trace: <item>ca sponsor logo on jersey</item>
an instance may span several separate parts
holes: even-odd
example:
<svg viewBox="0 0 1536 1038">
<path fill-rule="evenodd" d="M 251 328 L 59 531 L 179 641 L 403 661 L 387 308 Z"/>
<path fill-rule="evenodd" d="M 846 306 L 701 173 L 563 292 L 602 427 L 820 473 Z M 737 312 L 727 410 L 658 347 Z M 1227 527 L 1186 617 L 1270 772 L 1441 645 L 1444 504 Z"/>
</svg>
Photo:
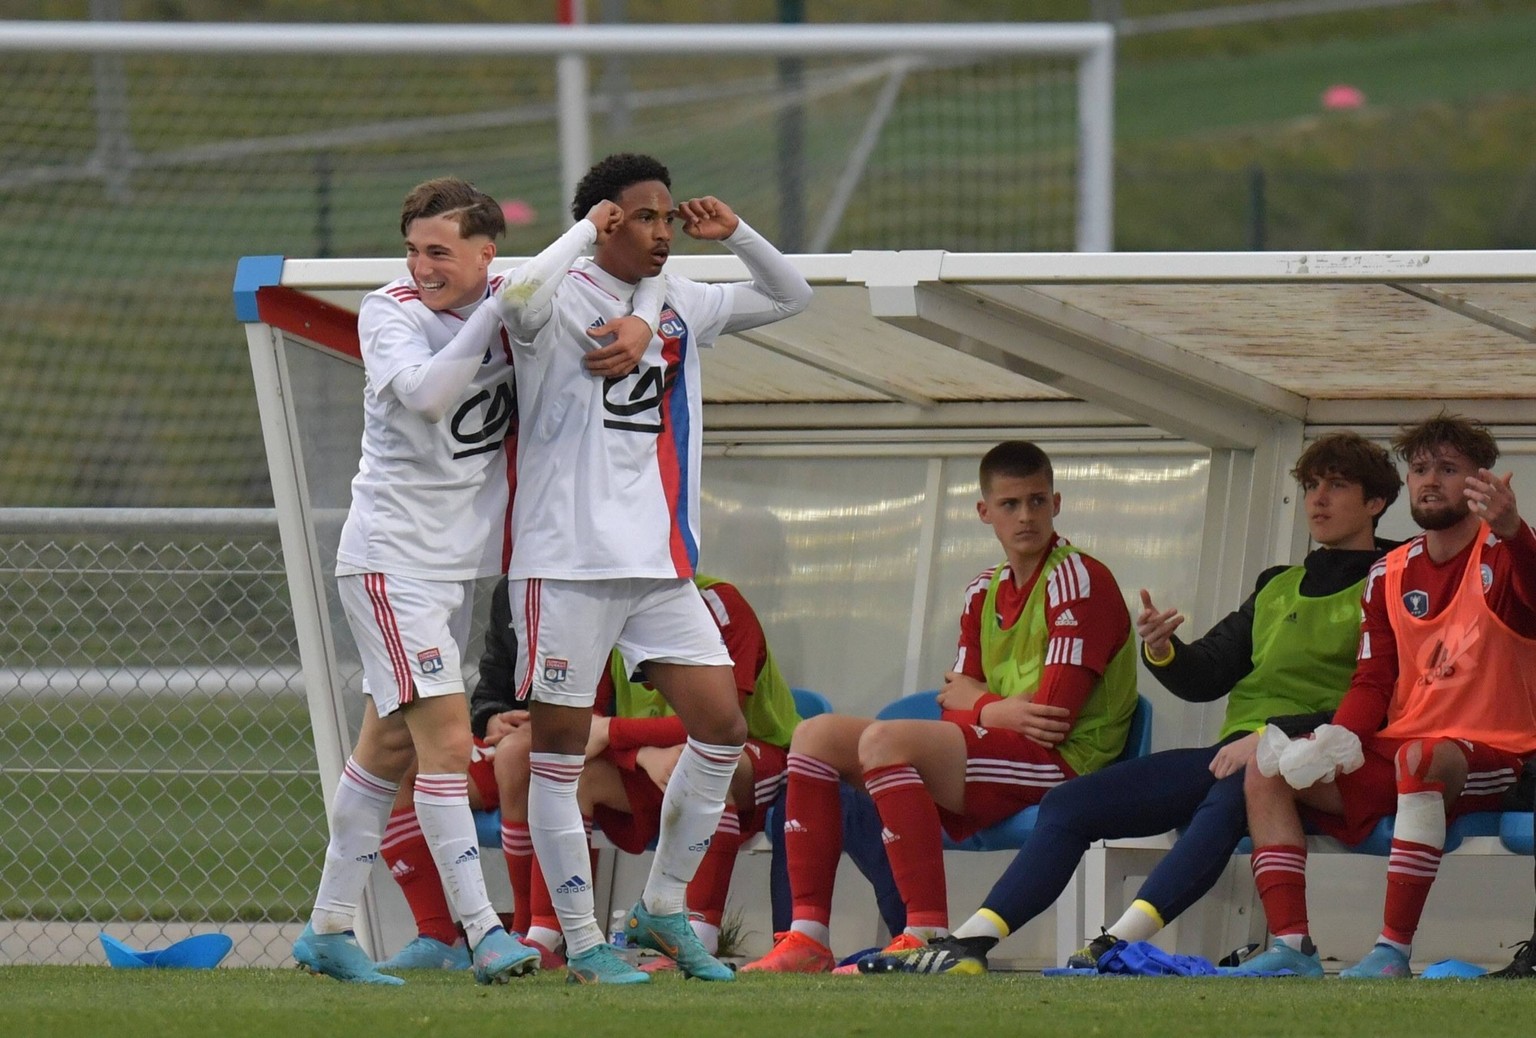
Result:
<svg viewBox="0 0 1536 1038">
<path fill-rule="evenodd" d="M 445 668 L 439 648 L 434 647 L 417 652 L 418 665 L 424 674 L 432 674 L 440 672 Z"/>
<path fill-rule="evenodd" d="M 1481 581 L 1483 590 L 1485 593 L 1491 588 L 1493 581 L 1493 570 L 1490 564 L 1482 563 L 1480 569 Z"/>
<path fill-rule="evenodd" d="M 1426 616 L 1429 610 L 1430 603 L 1428 593 L 1420 590 L 1412 590 L 1403 594 L 1402 599 L 1405 610 L 1411 615 L 1418 618 Z"/>
<path fill-rule="evenodd" d="M 626 376 L 605 378 L 603 401 L 605 411 L 611 416 L 604 419 L 604 428 L 660 435 L 663 430 L 662 403 L 665 390 L 672 380 L 665 367 L 642 365 Z"/>
<path fill-rule="evenodd" d="M 567 678 L 569 665 L 568 660 L 562 658 L 546 657 L 543 666 L 543 676 L 545 681 L 556 684 L 564 682 Z"/>
<path fill-rule="evenodd" d="M 502 381 L 492 389 L 482 390 L 469 398 L 453 413 L 449 427 L 455 446 L 453 458 L 458 459 L 494 452 L 500 448 L 513 424 L 516 408 L 511 381 Z"/>
</svg>

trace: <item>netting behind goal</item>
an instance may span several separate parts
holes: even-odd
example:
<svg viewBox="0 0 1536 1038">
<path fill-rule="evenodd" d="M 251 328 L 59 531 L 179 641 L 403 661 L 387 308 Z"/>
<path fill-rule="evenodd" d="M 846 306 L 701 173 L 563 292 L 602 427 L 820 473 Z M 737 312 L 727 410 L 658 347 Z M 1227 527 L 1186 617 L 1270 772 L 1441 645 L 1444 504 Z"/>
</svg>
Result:
<svg viewBox="0 0 1536 1038">
<path fill-rule="evenodd" d="M 465 55 L 299 55 L 27 53 L 1 50 L 0 199 L 12 239 L 0 265 L 0 474 L 5 504 L 61 506 L 260 506 L 271 501 L 245 359 L 229 328 L 229 276 L 240 255 L 379 256 L 399 254 L 398 205 L 413 183 L 448 172 L 469 178 L 505 203 L 512 224 L 501 254 L 530 255 L 565 227 L 553 62 L 548 58 Z M 912 247 L 963 250 L 1071 250 L 1078 218 L 1075 57 L 799 58 L 648 55 L 590 58 L 591 153 L 643 149 L 670 163 L 677 196 L 717 193 L 790 252 Z"/>
</svg>

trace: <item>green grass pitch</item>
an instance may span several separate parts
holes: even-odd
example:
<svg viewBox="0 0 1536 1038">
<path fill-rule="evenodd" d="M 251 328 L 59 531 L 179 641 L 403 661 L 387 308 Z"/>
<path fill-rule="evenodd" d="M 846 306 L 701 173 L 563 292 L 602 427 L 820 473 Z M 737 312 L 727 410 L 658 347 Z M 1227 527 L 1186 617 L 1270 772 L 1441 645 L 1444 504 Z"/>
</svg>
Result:
<svg viewBox="0 0 1536 1038">
<path fill-rule="evenodd" d="M 745 976 L 726 986 L 662 977 L 645 989 L 570 988 L 556 975 L 542 975 L 499 988 L 477 988 L 466 974 L 413 974 L 403 988 L 350 987 L 290 970 L 116 971 L 103 967 L 0 967 L 0 1034 L 36 1036 L 106 1035 L 110 1038 L 204 1036 L 344 1036 L 404 1034 L 450 1038 L 652 1034 L 730 1038 L 807 1038 L 824 1035 L 1048 1035 L 1141 1038 L 1255 1035 L 1367 1036 L 1404 1034 L 1511 1035 L 1528 1030 L 1533 986 L 1499 981 L 1436 981 L 1052 979 L 1030 974 L 993 974 L 982 978 Z"/>
</svg>

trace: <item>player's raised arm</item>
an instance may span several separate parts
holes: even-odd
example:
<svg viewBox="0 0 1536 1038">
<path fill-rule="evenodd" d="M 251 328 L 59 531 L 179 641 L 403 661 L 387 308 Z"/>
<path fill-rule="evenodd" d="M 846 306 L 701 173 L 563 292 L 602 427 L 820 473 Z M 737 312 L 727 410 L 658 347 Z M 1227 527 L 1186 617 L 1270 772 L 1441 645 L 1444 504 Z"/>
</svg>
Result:
<svg viewBox="0 0 1536 1038">
<path fill-rule="evenodd" d="M 804 277 L 781 252 L 734 212 L 727 204 L 711 195 L 685 201 L 678 208 L 684 232 L 697 239 L 720 241 L 747 264 L 752 280 L 727 286 L 731 312 L 722 330 L 731 332 L 766 324 L 801 313 L 811 301 L 812 289 Z"/>
<path fill-rule="evenodd" d="M 496 299 L 502 318 L 518 339 L 526 341 L 548 321 L 553 312 L 552 304 L 559 285 L 565 274 L 586 249 L 605 240 L 623 221 L 623 212 L 614 202 L 603 200 L 592 206 L 585 219 L 579 221 L 532 259 L 508 274 Z"/>
</svg>

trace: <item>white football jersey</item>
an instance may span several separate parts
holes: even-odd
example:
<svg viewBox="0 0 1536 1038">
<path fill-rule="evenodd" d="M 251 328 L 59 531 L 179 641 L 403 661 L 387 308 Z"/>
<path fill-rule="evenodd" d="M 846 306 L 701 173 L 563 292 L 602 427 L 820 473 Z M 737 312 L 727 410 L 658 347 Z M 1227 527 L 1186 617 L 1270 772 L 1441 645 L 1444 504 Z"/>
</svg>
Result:
<svg viewBox="0 0 1536 1038">
<path fill-rule="evenodd" d="M 359 333 L 365 370 L 363 451 L 337 553 L 337 575 L 379 572 L 432 580 L 455 581 L 503 573 L 510 550 L 510 499 L 516 471 L 503 441 L 517 431 L 511 344 L 500 322 L 487 338 L 481 369 L 440 421 L 432 422 L 405 407 L 390 389 L 392 380 L 405 369 L 425 362 L 450 342 L 479 304 L 456 311 L 435 312 L 424 305 L 409 276 L 368 294 L 359 308 Z M 500 286 L 500 276 L 491 278 L 491 291 Z"/>
<path fill-rule="evenodd" d="M 620 379 L 593 378 L 582 365 L 588 328 L 630 313 L 634 286 L 605 272 L 592 259 L 580 259 L 567 271 L 554 299 L 552 315 L 527 344 L 515 340 L 520 413 L 529 417 L 518 436 L 518 490 L 513 508 L 514 550 L 510 574 L 515 579 L 691 578 L 698 556 L 702 414 L 699 349 L 713 345 L 731 314 L 728 287 L 668 276 L 659 329 L 635 371 Z"/>
</svg>

